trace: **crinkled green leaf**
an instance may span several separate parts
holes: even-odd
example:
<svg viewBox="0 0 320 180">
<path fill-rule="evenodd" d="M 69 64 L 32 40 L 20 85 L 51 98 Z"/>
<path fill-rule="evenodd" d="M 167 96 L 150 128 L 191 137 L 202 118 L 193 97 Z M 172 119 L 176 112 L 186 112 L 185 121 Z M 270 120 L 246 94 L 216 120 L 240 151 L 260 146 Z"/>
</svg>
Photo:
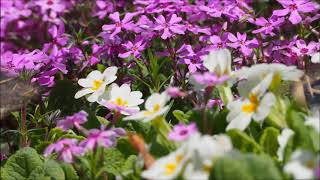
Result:
<svg viewBox="0 0 320 180">
<path fill-rule="evenodd" d="M 33 170 L 28 179 L 29 180 L 41 180 L 45 179 L 56 180 L 65 180 L 65 175 L 63 170 L 57 162 L 53 160 L 49 160 L 45 162 L 43 166 L 39 166 L 35 169 Z"/>
<path fill-rule="evenodd" d="M 212 170 L 210 175 L 210 179 L 217 180 L 266 180 L 264 179 L 280 180 L 282 179 L 281 175 L 278 169 L 275 164 L 270 157 L 266 155 L 246 154 L 236 154 L 232 155 L 226 156 L 217 160 Z"/>
<path fill-rule="evenodd" d="M 188 119 L 191 117 L 183 112 L 184 111 L 179 110 L 175 110 L 172 112 L 176 119 L 183 123 L 188 123 Z"/>
<path fill-rule="evenodd" d="M 6 180 L 23 180 L 28 178 L 32 171 L 38 167 L 42 166 L 43 163 L 40 157 L 36 151 L 32 148 L 27 147 L 22 149 L 18 151 L 8 159 L 6 163 L 2 169 L 1 178 L 1 179 Z"/>
</svg>

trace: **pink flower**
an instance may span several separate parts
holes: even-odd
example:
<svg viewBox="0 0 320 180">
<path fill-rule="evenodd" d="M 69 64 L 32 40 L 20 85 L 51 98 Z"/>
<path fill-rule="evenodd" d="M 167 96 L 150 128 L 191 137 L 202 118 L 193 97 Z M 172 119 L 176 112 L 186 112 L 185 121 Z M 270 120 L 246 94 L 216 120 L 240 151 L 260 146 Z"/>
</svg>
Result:
<svg viewBox="0 0 320 180">
<path fill-rule="evenodd" d="M 174 126 L 172 131 L 168 134 L 168 138 L 171 140 L 176 141 L 178 142 L 183 141 L 190 137 L 193 134 L 197 132 L 197 128 L 195 123 L 192 123 L 188 125 L 180 124 Z"/>
<path fill-rule="evenodd" d="M 163 15 L 159 15 L 155 20 L 156 20 L 157 24 L 154 29 L 154 30 L 158 31 L 162 31 L 161 39 L 166 39 L 171 37 L 175 34 L 184 34 L 185 29 L 184 25 L 178 24 L 178 23 L 182 21 L 182 18 L 177 16 L 176 14 L 173 14 L 170 19 L 168 23 Z"/>
<path fill-rule="evenodd" d="M 61 128 L 62 130 L 66 131 L 73 128 L 73 126 L 79 128 L 81 124 L 83 124 L 87 121 L 87 117 L 88 115 L 85 111 L 81 111 L 77 113 L 76 113 L 71 116 L 67 116 L 66 118 L 61 120 L 57 123 L 57 127 Z"/>
<path fill-rule="evenodd" d="M 207 104 L 207 108 L 211 108 L 216 105 L 218 105 L 220 108 L 221 110 L 223 108 L 224 104 L 222 100 L 220 99 L 210 99 Z"/>
<path fill-rule="evenodd" d="M 204 74 L 194 74 L 193 76 L 196 82 L 200 84 L 201 85 L 211 86 L 220 85 L 222 84 L 229 79 L 229 76 L 225 75 L 221 76 L 220 77 L 214 74 L 209 72 L 205 72 Z"/>
<path fill-rule="evenodd" d="M 317 46 L 317 44 L 320 44 L 320 43 L 311 42 L 307 45 L 304 40 L 297 40 L 296 42 L 296 46 L 292 47 L 292 51 L 296 53 L 298 56 L 311 55 L 316 52 Z"/>
<path fill-rule="evenodd" d="M 231 33 L 229 33 L 228 38 L 231 43 L 227 43 L 228 45 L 229 46 L 233 48 L 240 48 L 240 51 L 246 56 L 250 56 L 252 54 L 253 48 L 258 47 L 258 41 L 255 39 L 251 40 L 247 40 L 247 35 L 246 33 L 242 34 L 238 32 L 237 33 L 237 37 L 235 36 Z"/>
<path fill-rule="evenodd" d="M 290 13 L 289 19 L 292 23 L 293 24 L 297 24 L 301 22 L 302 20 L 302 18 L 299 13 L 309 13 L 314 11 L 318 8 L 316 4 L 307 0 L 277 0 L 283 7 L 285 9 L 279 10 L 277 10 L 273 11 L 273 15 L 280 16 L 285 16 Z"/>
<path fill-rule="evenodd" d="M 182 91 L 177 87 L 168 87 L 166 91 L 168 95 L 174 98 L 179 97 L 183 97 L 187 94 L 186 93 Z"/>
<path fill-rule="evenodd" d="M 75 139 L 62 139 L 53 144 L 51 144 L 46 148 L 44 152 L 44 156 L 47 157 L 54 152 L 58 153 L 58 159 L 62 160 L 67 163 L 72 163 L 74 159 L 74 156 L 80 156 L 84 155 L 84 149 L 81 147 L 77 146 L 77 140 Z"/>
<path fill-rule="evenodd" d="M 123 44 L 123 45 L 128 51 L 124 53 L 120 53 L 119 56 L 120 57 L 122 58 L 126 58 L 130 56 L 131 55 L 132 55 L 136 58 L 138 58 L 140 56 L 141 50 L 142 52 L 145 48 L 145 46 L 146 44 L 142 42 L 144 41 L 141 39 L 134 42 L 134 44 L 130 41 L 126 42 L 128 43 Z"/>
<path fill-rule="evenodd" d="M 114 147 L 117 143 L 117 139 L 120 135 L 121 136 L 125 135 L 125 130 L 124 130 L 121 128 L 116 128 L 112 130 L 107 130 L 91 129 L 86 139 L 81 142 L 80 141 L 80 146 L 84 147 L 86 151 L 88 150 L 92 150 L 100 146 L 107 148 Z"/>
<path fill-rule="evenodd" d="M 259 26 L 261 26 L 262 27 L 258 29 L 253 31 L 254 34 L 261 33 L 268 35 L 274 35 L 276 34 L 272 32 L 275 28 L 280 27 L 278 26 L 284 22 L 284 18 L 276 18 L 272 17 L 267 20 L 263 17 L 259 17 L 261 18 L 257 18 L 255 22 L 253 23 Z"/>
<path fill-rule="evenodd" d="M 126 14 L 123 19 L 124 20 L 120 20 L 120 16 L 119 12 L 115 12 L 111 14 L 110 13 L 109 18 L 112 19 L 115 23 L 116 24 L 104 25 L 102 27 L 103 31 L 107 31 L 109 32 L 113 31 L 111 34 L 110 38 L 113 39 L 114 36 L 121 32 L 122 29 L 131 30 L 134 26 L 132 19 L 134 15 L 133 13 L 126 13 Z"/>
</svg>

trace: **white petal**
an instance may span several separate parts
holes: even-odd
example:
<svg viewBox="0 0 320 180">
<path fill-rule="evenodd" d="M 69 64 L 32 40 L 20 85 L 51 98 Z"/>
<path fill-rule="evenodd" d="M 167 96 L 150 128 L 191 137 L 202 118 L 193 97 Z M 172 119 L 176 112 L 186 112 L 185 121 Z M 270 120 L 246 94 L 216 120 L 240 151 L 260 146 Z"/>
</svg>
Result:
<svg viewBox="0 0 320 180">
<path fill-rule="evenodd" d="M 133 93 L 132 91 L 127 99 L 128 101 L 128 106 L 136 106 L 141 104 L 145 101 L 142 99 L 141 100 L 142 94 L 140 91 L 133 91 Z"/>
<path fill-rule="evenodd" d="M 145 108 L 150 111 L 153 111 L 153 108 L 155 104 L 159 104 L 160 103 L 161 95 L 159 93 L 155 93 L 153 94 L 146 100 L 145 104 Z"/>
<path fill-rule="evenodd" d="M 75 98 L 77 99 L 81 97 L 91 93 L 95 91 L 89 88 L 85 88 L 79 91 L 75 94 Z"/>
<path fill-rule="evenodd" d="M 286 128 L 282 130 L 281 134 L 277 137 L 277 142 L 278 140 L 279 147 L 277 151 L 277 155 L 280 161 L 282 161 L 284 156 L 284 152 L 289 139 L 290 139 L 290 138 L 294 133 L 295 132 L 290 129 Z"/>
<path fill-rule="evenodd" d="M 255 112 L 253 116 L 254 120 L 258 121 L 259 122 L 265 119 L 268 115 L 273 105 L 275 104 L 276 100 L 275 96 L 271 93 L 267 93 L 262 99 L 258 107 L 256 112 Z"/>
<path fill-rule="evenodd" d="M 87 77 L 94 80 L 102 80 L 103 78 L 103 77 L 100 71 L 96 70 L 95 70 L 91 72 L 90 72 Z"/>
<path fill-rule="evenodd" d="M 103 91 L 95 91 L 95 92 L 91 94 L 91 95 L 87 97 L 87 100 L 90 102 L 94 102 L 98 101 L 99 95 L 100 97 L 103 93 Z"/>
<path fill-rule="evenodd" d="M 146 115 L 144 115 L 146 111 L 141 111 L 137 113 L 130 116 L 124 118 L 123 120 L 140 120 L 146 117 L 144 116 Z"/>
<path fill-rule="evenodd" d="M 250 115 L 252 114 L 243 113 L 239 114 L 235 119 L 227 120 L 230 121 L 230 122 L 226 129 L 227 131 L 231 129 L 238 129 L 242 131 L 246 129 L 246 127 L 250 124 L 252 115 Z"/>
<path fill-rule="evenodd" d="M 320 52 L 315 53 L 313 56 L 312 54 L 311 62 L 314 63 L 320 63 Z"/>
<path fill-rule="evenodd" d="M 78 82 L 79 85 L 83 87 L 90 88 L 88 87 L 93 87 L 93 80 L 91 79 L 79 79 Z"/>
</svg>

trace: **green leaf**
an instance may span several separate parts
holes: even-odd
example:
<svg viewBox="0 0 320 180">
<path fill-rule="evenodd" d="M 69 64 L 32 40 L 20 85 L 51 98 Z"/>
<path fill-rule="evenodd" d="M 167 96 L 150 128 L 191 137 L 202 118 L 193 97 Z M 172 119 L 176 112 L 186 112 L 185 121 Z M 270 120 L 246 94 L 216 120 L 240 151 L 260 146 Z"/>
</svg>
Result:
<svg viewBox="0 0 320 180">
<path fill-rule="evenodd" d="M 101 125 L 108 126 L 108 125 L 110 122 L 103 117 L 100 116 L 96 116 L 97 120 L 99 121 Z"/>
<path fill-rule="evenodd" d="M 43 163 L 40 157 L 37 152 L 33 149 L 28 147 L 29 148 L 24 148 L 18 151 L 8 159 L 6 163 L 2 169 L 1 178 L 1 179 L 6 180 L 17 180 L 15 179 L 23 180 L 28 178 L 32 171 L 38 167 L 41 167 Z"/>
<path fill-rule="evenodd" d="M 295 107 L 290 107 L 288 110 L 286 120 L 289 127 L 291 129 L 295 132 L 294 139 L 294 147 L 297 148 L 299 147 L 306 150 L 312 150 L 315 152 L 316 149 L 318 149 L 318 147 L 314 147 L 313 139 L 312 139 L 309 128 L 304 125 L 304 123 L 305 115 L 297 110 Z"/>
<path fill-rule="evenodd" d="M 220 180 L 231 180 L 235 179 L 240 180 L 260 180 L 269 179 L 278 180 L 282 179 L 281 175 L 278 169 L 275 164 L 270 157 L 266 155 L 246 154 L 239 154 L 241 153 L 223 157 L 217 160 L 212 169 L 209 179 Z"/>
<path fill-rule="evenodd" d="M 101 72 L 104 72 L 105 68 L 106 69 L 105 65 L 101 64 L 97 64 L 97 70 Z"/>
<path fill-rule="evenodd" d="M 77 173 L 71 164 L 61 163 L 60 165 L 64 172 L 65 178 L 67 180 L 77 180 L 79 179 L 79 175 L 78 177 Z"/>
<path fill-rule="evenodd" d="M 65 175 L 63 170 L 57 162 L 53 160 L 49 160 L 45 162 L 43 166 L 40 166 L 33 170 L 28 179 L 29 180 L 41 180 L 45 179 L 56 180 L 65 180 Z"/>
<path fill-rule="evenodd" d="M 263 133 L 260 138 L 259 142 L 261 146 L 262 146 L 264 151 L 272 156 L 277 156 L 277 151 L 279 147 L 278 140 L 277 142 L 277 137 L 278 137 L 280 133 L 279 130 L 273 127 L 267 127 L 263 132 Z"/>
<path fill-rule="evenodd" d="M 173 113 L 174 117 L 178 120 L 183 123 L 187 123 L 189 122 L 188 120 L 190 117 L 190 115 L 184 113 L 183 111 L 179 110 L 175 110 L 171 113 Z"/>
<path fill-rule="evenodd" d="M 241 131 L 236 129 L 231 129 L 233 130 L 229 130 L 227 133 L 230 137 L 235 148 L 239 149 L 242 152 L 251 152 L 260 153 L 263 151 L 261 146 L 253 139 L 250 137 L 245 133 Z"/>
</svg>

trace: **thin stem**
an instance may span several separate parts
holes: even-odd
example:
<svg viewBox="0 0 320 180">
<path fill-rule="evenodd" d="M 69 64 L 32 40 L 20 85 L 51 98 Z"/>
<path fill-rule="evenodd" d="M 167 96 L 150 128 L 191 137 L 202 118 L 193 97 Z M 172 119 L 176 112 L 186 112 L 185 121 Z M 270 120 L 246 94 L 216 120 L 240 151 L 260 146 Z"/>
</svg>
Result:
<svg viewBox="0 0 320 180">
<path fill-rule="evenodd" d="M 27 142 L 27 127 L 26 112 L 26 105 L 24 101 L 23 104 L 21 108 L 21 123 L 20 128 L 22 136 L 21 137 L 20 146 L 23 147 L 27 147 L 28 143 Z"/>
</svg>

